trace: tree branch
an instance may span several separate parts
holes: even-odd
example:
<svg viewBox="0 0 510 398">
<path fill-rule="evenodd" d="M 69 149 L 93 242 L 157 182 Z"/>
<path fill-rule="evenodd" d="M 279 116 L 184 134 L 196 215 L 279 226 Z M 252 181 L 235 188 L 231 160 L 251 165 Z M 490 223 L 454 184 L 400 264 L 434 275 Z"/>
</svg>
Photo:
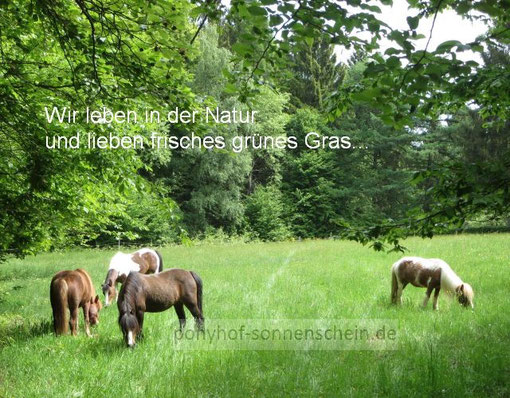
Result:
<svg viewBox="0 0 510 398">
<path fill-rule="evenodd" d="M 190 42 L 190 45 L 192 45 L 203 27 L 208 18 L 208 15 L 205 15 L 202 20 L 197 30 L 192 38 Z"/>
<path fill-rule="evenodd" d="M 255 73 L 258 69 L 260 65 L 260 64 L 265 57 L 267 52 L 269 49 L 272 43 L 275 39 L 279 32 L 287 26 L 289 22 L 291 22 L 300 10 L 301 10 L 302 6 L 302 2 L 300 0 L 299 2 L 299 6 L 292 14 L 287 20 L 286 22 L 281 25 L 279 29 L 276 30 L 271 38 L 268 42 L 261 55 L 258 59 L 249 77 L 246 79 L 245 84 L 247 84 L 253 77 Z"/>
<path fill-rule="evenodd" d="M 407 70 L 402 79 L 401 85 L 400 85 L 399 89 L 402 89 L 403 86 L 407 77 L 410 72 L 410 71 L 415 69 L 420 65 L 427 53 L 428 47 L 430 43 L 432 36 L 437 16 L 440 9 L 441 4 L 443 0 L 439 0 L 438 4 L 435 11 L 432 24 L 429 32 L 429 36 L 424 50 L 420 58 L 419 59 L 412 67 Z"/>
<path fill-rule="evenodd" d="M 197 30 L 192 38 L 190 42 L 190 45 L 192 45 L 198 36 L 200 32 L 204 26 L 208 18 L 208 14 L 206 13 L 203 18 L 200 24 L 199 25 Z M 207 0 L 205 4 L 207 8 L 212 1 L 213 0 Z"/>
<path fill-rule="evenodd" d="M 102 87 L 97 68 L 96 59 L 96 44 L 95 29 L 94 20 L 88 11 L 85 5 L 83 0 L 74 0 L 79 7 L 87 19 L 91 28 L 92 48 L 92 63 L 94 72 L 94 76 L 99 86 L 99 91 L 101 91 Z"/>
</svg>

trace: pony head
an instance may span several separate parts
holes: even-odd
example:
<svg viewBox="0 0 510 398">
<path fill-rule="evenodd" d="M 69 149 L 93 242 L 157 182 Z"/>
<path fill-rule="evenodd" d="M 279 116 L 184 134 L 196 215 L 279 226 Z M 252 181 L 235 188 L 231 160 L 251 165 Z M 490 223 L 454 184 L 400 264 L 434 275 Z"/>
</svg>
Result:
<svg viewBox="0 0 510 398">
<path fill-rule="evenodd" d="M 469 284 L 465 283 L 462 283 L 461 285 L 456 288 L 456 292 L 459 303 L 465 307 L 469 307 L 474 308 L 474 304 L 473 301 L 474 297 L 474 293 L 472 288 Z"/>
<path fill-rule="evenodd" d="M 99 324 L 99 311 L 101 310 L 102 306 L 100 299 L 99 301 L 99 296 L 96 295 L 95 299 L 91 298 L 90 300 L 89 313 L 89 318 L 91 325 L 95 325 Z"/>
<path fill-rule="evenodd" d="M 113 301 L 115 298 L 116 294 L 116 290 L 111 280 L 110 280 L 102 285 L 102 290 L 105 297 L 105 306 L 109 306 Z"/>
<path fill-rule="evenodd" d="M 140 326 L 137 318 L 135 315 L 133 310 L 129 308 L 125 308 L 125 310 L 119 311 L 119 315 L 118 322 L 123 334 L 126 345 L 131 348 L 135 347 L 137 337 L 140 332 Z"/>
</svg>

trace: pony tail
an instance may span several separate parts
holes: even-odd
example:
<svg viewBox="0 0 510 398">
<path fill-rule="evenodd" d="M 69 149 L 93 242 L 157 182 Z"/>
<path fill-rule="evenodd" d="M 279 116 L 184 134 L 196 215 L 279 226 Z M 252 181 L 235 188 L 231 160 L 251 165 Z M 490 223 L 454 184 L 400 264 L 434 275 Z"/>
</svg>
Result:
<svg viewBox="0 0 510 398">
<path fill-rule="evenodd" d="M 392 282 L 391 295 L 391 299 L 392 303 L 396 304 L 397 298 L 398 287 L 398 283 L 396 273 L 394 269 L 392 269 Z"/>
<path fill-rule="evenodd" d="M 52 282 L 50 290 L 50 299 L 52 307 L 53 313 L 54 326 L 54 330 L 57 336 L 63 334 L 67 333 L 68 328 L 66 318 L 66 314 L 68 306 L 68 301 L 67 296 L 68 290 L 68 286 L 65 280 L 61 279 L 57 279 Z"/>
<path fill-rule="evenodd" d="M 158 272 L 162 272 L 163 268 L 163 260 L 161 254 L 158 252 L 160 251 L 154 250 L 157 255 L 159 259 L 159 265 Z"/>
<path fill-rule="evenodd" d="M 203 315 L 202 306 L 202 295 L 203 283 L 201 279 L 195 272 L 191 271 L 190 272 L 195 281 L 197 285 L 197 304 L 201 314 Z"/>
</svg>

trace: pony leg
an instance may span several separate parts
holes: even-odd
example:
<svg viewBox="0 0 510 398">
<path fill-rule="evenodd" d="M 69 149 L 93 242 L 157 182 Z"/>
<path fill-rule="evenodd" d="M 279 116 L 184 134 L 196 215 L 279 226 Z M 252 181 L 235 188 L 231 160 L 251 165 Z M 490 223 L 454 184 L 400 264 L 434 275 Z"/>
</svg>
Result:
<svg viewBox="0 0 510 398">
<path fill-rule="evenodd" d="M 433 308 L 434 310 L 438 310 L 438 298 L 440 290 L 440 287 L 437 287 L 435 290 L 433 304 Z"/>
<path fill-rule="evenodd" d="M 185 303 L 185 304 L 188 309 L 192 314 L 195 319 L 196 326 L 198 330 L 203 330 L 204 326 L 204 320 L 203 316 L 198 307 L 196 303 Z"/>
<path fill-rule="evenodd" d="M 392 276 L 391 295 L 391 300 L 392 304 L 397 304 L 397 299 L 398 283 L 399 285 L 398 279 L 396 274 L 392 269 Z"/>
<path fill-rule="evenodd" d="M 403 303 L 402 298 L 402 294 L 406 284 L 404 284 L 399 281 L 398 280 L 396 303 L 402 305 Z"/>
<path fill-rule="evenodd" d="M 71 333 L 74 337 L 75 336 L 77 335 L 78 319 L 78 307 L 72 307 L 70 311 L 71 315 L 70 319 Z"/>
<path fill-rule="evenodd" d="M 87 302 L 83 307 L 84 320 L 85 324 L 85 331 L 87 336 L 91 338 L 90 327 L 89 312 L 90 304 Z"/>
<path fill-rule="evenodd" d="M 138 335 L 139 339 L 143 339 L 144 336 L 143 331 L 144 315 L 144 312 L 139 310 L 138 312 L 137 310 L 137 318 L 139 325 L 140 331 Z"/>
<path fill-rule="evenodd" d="M 183 305 L 182 303 L 176 303 L 174 306 L 175 310 L 179 320 L 180 326 L 180 330 L 183 331 L 185 327 L 186 323 L 186 317 Z"/>
<path fill-rule="evenodd" d="M 430 298 L 431 292 L 432 294 L 433 287 L 431 287 L 430 284 L 427 288 L 426 294 L 423 303 L 423 307 L 426 307 Z"/>
<path fill-rule="evenodd" d="M 118 303 L 119 290 L 118 288 L 118 284 L 116 281 L 115 284 L 115 290 L 116 294 L 115 299 Z"/>
</svg>

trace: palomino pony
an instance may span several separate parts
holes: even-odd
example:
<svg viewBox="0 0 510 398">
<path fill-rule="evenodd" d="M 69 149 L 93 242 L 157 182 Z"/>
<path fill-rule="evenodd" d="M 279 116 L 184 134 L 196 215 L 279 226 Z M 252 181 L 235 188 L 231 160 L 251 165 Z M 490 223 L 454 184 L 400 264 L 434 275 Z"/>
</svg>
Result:
<svg viewBox="0 0 510 398">
<path fill-rule="evenodd" d="M 404 257 L 392 265 L 392 289 L 391 296 L 393 304 L 402 303 L 402 293 L 407 284 L 411 283 L 414 286 L 427 288 L 426 295 L 422 306 L 426 307 L 432 291 L 435 289 L 433 305 L 434 310 L 438 310 L 438 299 L 439 293 L 442 288 L 456 296 L 460 304 L 464 306 L 474 308 L 473 300 L 474 296 L 472 287 L 468 284 L 463 282 L 450 267 L 446 262 L 440 259 L 426 259 L 418 257 Z"/>
<path fill-rule="evenodd" d="M 78 311 L 80 307 L 83 309 L 85 324 L 85 329 L 87 336 L 91 336 L 89 324 L 95 325 L 99 323 L 99 312 L 102 306 L 98 296 L 95 294 L 95 290 L 91 279 L 88 273 L 82 269 L 77 269 L 73 271 L 63 271 L 59 272 L 53 277 L 50 287 L 50 299 L 53 311 L 54 329 L 56 336 L 67 333 L 66 313 L 68 308 L 71 315 L 70 319 L 71 331 L 72 335 L 77 335 L 78 317 Z"/>
<path fill-rule="evenodd" d="M 119 314 L 118 323 L 123 333 L 124 339 L 128 347 L 134 347 L 137 337 L 142 335 L 144 312 L 162 312 L 173 306 L 179 319 L 181 331 L 184 327 L 186 322 L 184 306 L 186 306 L 195 319 L 197 328 L 202 331 L 204 320 L 202 309 L 202 280 L 195 272 L 179 269 L 172 269 L 155 275 L 146 275 L 135 272 L 131 272 L 123 285 L 119 295 L 118 306 Z"/>
<path fill-rule="evenodd" d="M 117 284 L 124 282 L 131 271 L 136 271 L 145 274 L 162 272 L 163 266 L 163 261 L 160 253 L 154 250 L 146 248 L 143 248 L 133 253 L 127 254 L 119 252 L 114 255 L 110 262 L 109 269 L 102 287 L 103 294 L 105 295 L 105 306 L 109 306 L 112 301 L 118 298 Z"/>
</svg>

